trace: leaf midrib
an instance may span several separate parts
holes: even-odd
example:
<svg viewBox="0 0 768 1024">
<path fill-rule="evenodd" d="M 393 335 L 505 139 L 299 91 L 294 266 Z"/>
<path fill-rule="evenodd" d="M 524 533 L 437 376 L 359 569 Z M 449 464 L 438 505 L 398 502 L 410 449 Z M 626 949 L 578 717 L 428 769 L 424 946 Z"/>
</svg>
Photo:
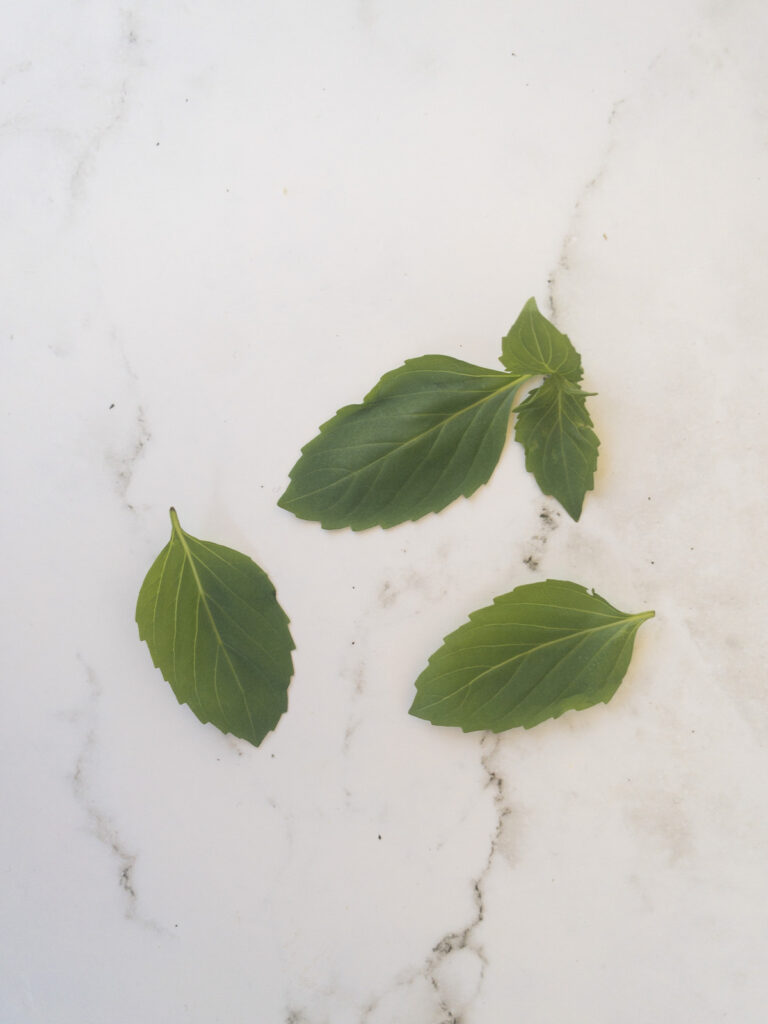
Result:
<svg viewBox="0 0 768 1024">
<path fill-rule="evenodd" d="M 577 639 L 579 643 L 587 636 L 605 630 L 618 629 L 636 621 L 638 625 L 655 615 L 654 610 L 640 613 L 587 629 L 572 632 L 565 636 L 530 647 L 526 650 L 501 661 L 486 669 L 463 685 L 428 705 L 431 709 L 475 685 L 487 675 L 497 670 L 523 658 L 527 658 L 543 649 L 565 643 L 570 640 Z M 445 677 L 438 676 L 432 681 L 436 682 Z"/>
<path fill-rule="evenodd" d="M 508 709 L 507 716 L 516 712 L 520 707 L 541 684 L 544 680 L 545 676 L 541 676 L 528 690 L 524 695 L 520 696 L 512 708 Z M 606 673 L 606 679 L 610 679 L 624 652 L 627 643 L 630 638 L 627 633 L 617 653 L 612 666 L 610 672 Z M 582 676 L 590 664 L 586 664 L 575 675 L 571 680 L 571 685 Z M 473 711 L 473 715 L 477 715 L 479 711 L 487 705 L 494 698 L 490 698 Z M 583 635 L 576 646 L 580 646 L 584 639 Z M 562 701 L 562 692 L 559 697 Z"/>
<path fill-rule="evenodd" d="M 567 400 L 569 396 L 577 403 L 582 396 L 585 405 L 587 394 L 583 392 L 579 395 L 570 394 L 561 383 L 561 377 L 557 374 L 556 383 L 557 425 L 559 429 L 559 436 L 560 460 L 567 490 L 572 499 L 579 496 L 581 489 L 579 485 L 578 471 L 566 455 L 566 420 L 575 434 L 570 434 L 569 439 L 572 447 L 577 455 L 582 461 L 588 473 L 592 472 L 589 462 L 583 451 L 583 443 L 588 443 L 579 426 L 573 418 L 567 406 Z"/>
<path fill-rule="evenodd" d="M 205 609 L 219 648 L 223 652 L 232 674 L 241 692 L 252 733 L 256 735 L 256 731 L 244 688 L 217 626 L 194 562 L 194 557 L 185 538 L 184 532 L 180 526 L 175 509 L 171 508 L 170 513 L 174 535 L 178 538 L 186 559 L 190 566 L 198 592 L 198 600 Z M 217 701 L 225 722 L 227 717 L 217 691 Z M 218 654 L 215 666 L 216 671 L 218 664 Z"/>
<path fill-rule="evenodd" d="M 551 451 L 553 446 L 559 450 L 558 471 L 562 474 L 565 490 L 571 500 L 576 499 L 580 496 L 579 471 L 566 455 L 566 443 L 569 443 L 575 458 L 579 458 L 588 474 L 593 473 L 594 469 L 583 447 L 589 444 L 580 427 L 573 418 L 567 404 L 568 397 L 578 402 L 579 398 L 585 399 L 591 395 L 579 388 L 579 395 L 574 395 L 568 391 L 565 384 L 570 383 L 560 372 L 553 372 L 533 395 L 539 394 L 554 410 L 553 422 L 544 438 L 544 451 Z M 542 402 L 543 411 L 539 414 L 537 424 L 540 427 L 550 413 L 548 407 Z M 552 395 L 547 395 L 544 389 L 551 382 Z M 587 425 L 588 431 L 593 428 Z M 570 424 L 570 431 L 566 425 Z"/>
<path fill-rule="evenodd" d="M 547 368 L 547 373 L 556 373 L 557 369 L 550 368 L 549 364 L 552 356 L 552 346 L 551 339 L 547 337 L 548 356 L 544 357 L 543 347 L 539 338 L 535 324 L 535 320 L 532 310 L 529 315 L 529 326 L 539 353 L 541 360 Z"/>
</svg>

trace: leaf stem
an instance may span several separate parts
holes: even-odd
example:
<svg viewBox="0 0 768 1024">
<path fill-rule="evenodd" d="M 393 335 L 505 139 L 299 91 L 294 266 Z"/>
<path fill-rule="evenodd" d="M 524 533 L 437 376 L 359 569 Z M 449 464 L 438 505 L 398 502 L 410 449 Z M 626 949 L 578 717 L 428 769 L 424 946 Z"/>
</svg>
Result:
<svg viewBox="0 0 768 1024">
<path fill-rule="evenodd" d="M 522 403 L 527 398 L 531 391 L 526 392 L 525 396 L 521 401 L 519 397 L 524 388 L 532 381 L 545 376 L 541 373 L 530 373 L 517 376 L 516 378 L 517 386 L 513 402 L 512 412 L 516 414 L 518 409 Z M 514 376 L 511 371 L 507 371 L 510 375 Z"/>
</svg>

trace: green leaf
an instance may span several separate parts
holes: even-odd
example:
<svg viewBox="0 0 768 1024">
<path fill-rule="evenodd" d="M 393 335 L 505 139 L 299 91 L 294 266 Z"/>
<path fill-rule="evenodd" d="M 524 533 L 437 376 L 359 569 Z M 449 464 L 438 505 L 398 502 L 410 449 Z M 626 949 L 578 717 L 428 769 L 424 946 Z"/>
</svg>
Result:
<svg viewBox="0 0 768 1024">
<path fill-rule="evenodd" d="M 468 622 L 449 635 L 416 682 L 417 694 L 409 713 L 438 725 L 459 726 L 465 731 L 484 730 L 498 732 L 517 726 L 528 728 L 571 709 L 583 709 L 611 699 L 627 671 L 636 633 L 641 623 L 655 614 L 651 611 L 630 615 L 616 610 L 602 598 L 575 583 L 549 580 L 519 587 L 495 599 L 494 604 L 471 614 Z"/>
<path fill-rule="evenodd" d="M 358 531 L 377 525 L 387 528 L 440 510 L 461 495 L 468 496 L 488 480 L 499 459 L 507 435 L 510 410 L 516 392 L 526 378 L 486 369 L 447 356 L 430 355 L 406 361 L 405 365 L 384 375 L 361 404 L 346 406 L 320 428 L 320 433 L 302 449 L 302 455 L 292 470 L 290 484 L 278 504 L 303 519 L 318 521 L 327 529 L 349 527 Z"/>
<path fill-rule="evenodd" d="M 577 384 L 583 376 L 580 357 L 566 335 L 557 330 L 551 322 L 541 314 L 533 297 L 525 305 L 514 325 L 503 339 L 501 361 L 508 370 L 516 375 L 558 374 Z"/>
<path fill-rule="evenodd" d="M 557 499 L 576 522 L 580 517 L 586 492 L 593 488 L 599 442 L 586 408 L 586 393 L 581 388 L 556 374 L 547 378 L 541 386 L 530 393 L 517 409 L 515 436 L 525 449 L 526 468 L 533 473 L 542 492 Z"/>
<path fill-rule="evenodd" d="M 275 589 L 266 574 L 248 557 L 232 549 L 196 539 L 181 529 L 175 510 L 171 509 L 172 537 L 149 570 L 140 591 L 135 615 L 141 639 L 147 642 L 154 663 L 171 686 L 180 704 L 185 702 L 202 722 L 210 722 L 223 732 L 229 732 L 258 746 L 287 708 L 287 690 L 293 672 L 291 652 L 294 648 L 286 616 L 276 599 Z"/>
</svg>

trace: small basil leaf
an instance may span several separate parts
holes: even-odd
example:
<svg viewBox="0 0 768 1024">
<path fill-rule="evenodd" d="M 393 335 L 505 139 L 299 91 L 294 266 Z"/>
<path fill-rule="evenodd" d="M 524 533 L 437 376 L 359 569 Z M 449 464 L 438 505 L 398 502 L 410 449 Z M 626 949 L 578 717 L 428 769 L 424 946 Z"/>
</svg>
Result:
<svg viewBox="0 0 768 1024">
<path fill-rule="evenodd" d="M 517 409 L 515 436 L 525 449 L 526 468 L 533 473 L 542 492 L 556 498 L 575 521 L 579 520 L 586 492 L 593 488 L 599 443 L 586 407 L 587 392 L 582 391 L 579 386 L 557 375 L 547 377 L 541 386 L 530 393 Z"/>
<path fill-rule="evenodd" d="M 530 298 L 507 335 L 503 339 L 501 361 L 510 372 L 517 375 L 559 374 L 574 383 L 578 383 L 583 375 L 580 356 L 566 335 L 557 330 L 551 322 L 541 314 L 534 298 Z"/>
</svg>

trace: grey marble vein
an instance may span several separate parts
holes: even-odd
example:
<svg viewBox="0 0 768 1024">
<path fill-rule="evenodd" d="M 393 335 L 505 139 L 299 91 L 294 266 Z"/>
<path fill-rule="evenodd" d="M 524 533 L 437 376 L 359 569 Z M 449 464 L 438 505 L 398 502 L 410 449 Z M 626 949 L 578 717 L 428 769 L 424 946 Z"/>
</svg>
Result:
<svg viewBox="0 0 768 1024">
<path fill-rule="evenodd" d="M 551 270 L 547 280 L 548 304 L 553 322 L 557 325 L 560 312 L 560 305 L 558 297 L 562 276 L 570 272 L 572 264 L 573 251 L 579 240 L 579 231 L 584 208 L 598 191 L 608 171 L 615 144 L 616 121 L 626 100 L 625 96 L 612 104 L 606 123 L 607 139 L 595 172 L 582 188 L 574 203 L 569 222 L 562 240 L 559 257 L 556 266 Z"/>
<path fill-rule="evenodd" d="M 104 845 L 116 862 L 115 871 L 116 882 L 125 899 L 125 918 L 159 934 L 170 934 L 167 929 L 142 913 L 134 879 L 134 872 L 137 856 L 123 840 L 111 814 L 104 809 L 94 797 L 90 780 L 98 750 L 98 707 L 102 692 L 99 680 L 93 669 L 82 657 L 78 656 L 85 674 L 87 693 L 84 707 L 79 716 L 85 725 L 84 735 L 71 777 L 73 795 L 82 808 L 87 818 L 89 829 L 98 841 Z"/>
<path fill-rule="evenodd" d="M 119 55 L 116 66 L 119 74 L 110 90 L 107 108 L 92 128 L 77 158 L 69 179 L 69 192 L 74 205 L 80 204 L 85 195 L 88 179 L 94 168 L 101 152 L 111 136 L 119 129 L 128 112 L 130 92 L 136 70 L 141 66 L 139 21 L 134 10 L 123 10 L 116 26 L 112 44 Z M 123 75 L 119 72 L 127 67 Z"/>
<path fill-rule="evenodd" d="M 137 461 L 141 458 L 152 436 L 146 421 L 144 410 L 141 406 L 137 406 L 134 419 L 133 438 L 128 444 L 123 452 L 119 454 L 110 451 L 107 456 L 107 460 L 110 465 L 115 477 L 116 491 L 122 503 L 131 511 L 135 511 L 133 504 L 128 501 L 127 496 L 130 488 Z"/>
</svg>

